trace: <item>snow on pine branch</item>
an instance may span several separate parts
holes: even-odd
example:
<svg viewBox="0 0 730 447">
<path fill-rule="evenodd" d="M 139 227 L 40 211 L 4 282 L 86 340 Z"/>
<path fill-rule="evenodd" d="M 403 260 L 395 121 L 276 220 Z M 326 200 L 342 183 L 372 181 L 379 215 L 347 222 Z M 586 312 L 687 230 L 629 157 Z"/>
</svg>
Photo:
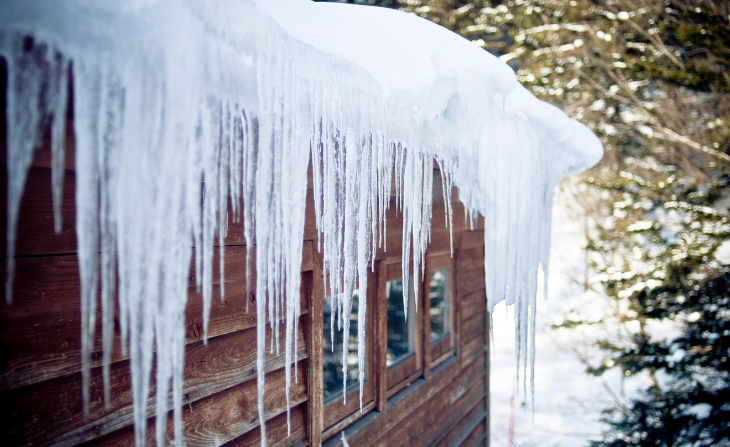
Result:
<svg viewBox="0 0 730 447">
<path fill-rule="evenodd" d="M 277 327 L 284 311 L 287 400 L 300 305 L 300 276 L 308 166 L 312 162 L 315 213 L 327 284 L 340 327 L 348 335 L 353 288 L 366 295 L 366 271 L 377 247 L 384 247 L 391 186 L 397 191 L 397 205 L 403 213 L 403 277 L 412 258 L 415 288 L 422 276 L 432 214 L 432 160 L 441 166 L 447 205 L 454 185 L 470 216 L 485 216 L 485 269 L 489 311 L 502 299 L 517 306 L 519 366 L 535 360 L 527 338 L 533 336 L 537 269 L 547 266 L 553 189 L 562 176 L 593 166 L 603 154 L 599 140 L 586 128 L 520 88 L 510 67 L 457 35 L 415 16 L 380 8 L 296 0 L 256 1 L 141 0 L 111 3 L 88 0 L 16 0 L 3 2 L 0 18 L 0 51 L 8 66 L 8 273 L 5 296 L 11 304 L 17 218 L 25 181 L 45 122 L 52 126 L 54 216 L 59 229 L 68 75 L 73 76 L 78 256 L 82 288 L 82 366 L 84 409 L 88 414 L 90 357 L 97 315 L 102 321 L 105 398 L 109 400 L 109 369 L 115 299 L 119 309 L 122 347 L 131 359 L 136 444 L 143 445 L 153 350 L 156 343 L 157 443 L 163 445 L 167 412 L 174 408 L 175 438 L 182 443 L 181 418 L 188 271 L 194 258 L 197 286 L 202 290 L 205 337 L 211 303 L 214 242 L 226 237 L 229 200 L 237 222 L 242 220 L 247 247 L 256 246 L 257 374 L 262 445 L 266 444 L 263 404 L 266 316 L 273 330 L 268 350 L 282 350 Z M 358 312 L 359 379 L 364 382 L 365 301 Z M 101 311 L 97 313 L 97 282 L 101 283 Z M 251 262 L 246 263 L 247 285 L 252 281 Z"/>
</svg>

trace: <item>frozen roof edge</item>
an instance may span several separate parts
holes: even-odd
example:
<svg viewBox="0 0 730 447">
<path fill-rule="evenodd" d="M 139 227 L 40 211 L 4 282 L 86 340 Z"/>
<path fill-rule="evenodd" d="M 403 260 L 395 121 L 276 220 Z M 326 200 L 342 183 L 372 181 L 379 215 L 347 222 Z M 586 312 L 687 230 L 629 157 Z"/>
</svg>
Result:
<svg viewBox="0 0 730 447">
<path fill-rule="evenodd" d="M 505 97 L 504 109 L 529 121 L 541 137 L 541 149 L 549 145 L 556 151 L 553 175 L 558 177 L 581 172 L 597 164 L 603 156 L 603 145 L 593 132 L 581 123 L 567 116 L 562 110 L 537 98 L 517 82 L 514 72 L 506 63 L 457 34 L 441 26 L 411 14 L 396 10 L 360 5 L 314 2 L 307 0 L 256 0 L 259 7 L 268 13 L 290 35 L 326 53 L 344 58 L 366 70 L 378 81 L 386 96 L 399 89 L 422 94 L 441 76 L 456 79 L 458 83 L 488 83 L 487 92 L 496 97 Z"/>
</svg>

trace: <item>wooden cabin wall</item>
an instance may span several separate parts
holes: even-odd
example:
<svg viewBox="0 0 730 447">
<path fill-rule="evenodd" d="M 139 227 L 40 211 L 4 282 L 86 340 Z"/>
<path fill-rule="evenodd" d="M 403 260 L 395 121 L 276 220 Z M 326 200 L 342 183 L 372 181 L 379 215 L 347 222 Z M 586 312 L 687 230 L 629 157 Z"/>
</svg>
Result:
<svg viewBox="0 0 730 447">
<path fill-rule="evenodd" d="M 103 402 L 101 338 L 101 319 L 98 313 L 92 359 L 90 417 L 85 419 L 82 411 L 80 286 L 76 242 L 74 150 L 72 102 L 69 98 L 63 202 L 63 226 L 60 235 L 54 233 L 51 182 L 51 158 L 49 133 L 46 129 L 42 147 L 35 153 L 20 207 L 16 249 L 17 258 L 12 305 L 5 305 L 5 287 L 0 299 L 0 444 L 7 446 L 34 445 L 134 445 L 131 380 L 128 356 L 122 356 L 118 321 L 115 321 L 111 375 L 111 401 Z M 186 341 L 183 400 L 183 433 L 188 445 L 260 445 L 256 382 L 256 297 L 254 268 L 253 290 L 246 294 L 245 275 L 246 252 L 242 224 L 229 221 L 229 231 L 225 240 L 225 300 L 220 299 L 219 251 L 215 250 L 213 262 L 213 296 L 207 346 L 202 341 L 202 295 L 196 291 L 194 268 L 190 273 L 188 302 L 186 310 Z M 284 347 L 279 355 L 266 354 L 266 415 L 269 440 L 284 445 L 306 445 L 305 422 L 308 364 L 307 333 L 309 298 L 311 293 L 313 261 L 312 241 L 315 237 L 313 213 L 309 212 L 306 219 L 302 269 L 302 315 L 297 336 L 298 374 L 291 388 L 291 436 L 287 437 L 284 388 Z M 6 70 L 4 65 L 0 66 L 1 120 L 0 223 L 3 281 L 7 270 L 5 233 L 7 220 Z M 147 438 L 149 445 L 154 445 L 155 382 L 153 365 L 151 395 L 147 408 L 148 422 Z M 170 411 L 166 437 L 172 439 L 172 415 Z M 284 339 L 284 326 L 280 324 L 280 339 Z"/>
<path fill-rule="evenodd" d="M 69 104 L 61 233 L 54 233 L 52 204 L 50 138 L 46 129 L 43 145 L 35 154 L 23 194 L 18 225 L 13 303 L 6 306 L 3 286 L 0 299 L 0 440 L 7 446 L 35 445 L 134 445 L 130 361 L 121 352 L 118 321 L 115 325 L 111 373 L 111 401 L 103 401 L 100 315 L 97 320 L 92 360 L 90 418 L 82 416 L 81 365 L 80 285 L 76 253 L 73 106 Z M 456 354 L 405 387 L 385 402 L 344 428 L 351 446 L 440 445 L 484 445 L 488 430 L 487 404 L 488 388 L 487 338 L 485 305 L 483 220 L 479 218 L 472 232 L 454 192 L 454 249 L 456 272 Z M 194 271 L 191 267 L 186 321 L 186 342 L 184 383 L 183 434 L 187 445 L 260 446 L 255 363 L 256 327 L 255 276 L 248 294 L 245 285 L 246 252 L 242 224 L 231 221 L 225 244 L 225 298 L 220 300 L 219 251 L 214 250 L 213 295 L 207 346 L 202 341 L 202 296 L 196 291 Z M 311 372 L 322 371 L 321 328 L 311 326 L 310 307 L 322 314 L 323 285 L 321 257 L 317 250 L 311 189 L 307 198 L 302 270 L 302 305 L 297 344 L 299 363 L 291 389 L 291 435 L 287 436 L 286 400 L 284 394 L 284 355 L 266 355 L 266 427 L 270 445 L 308 445 L 321 443 L 321 383 Z M 431 253 L 450 251 L 450 235 L 444 221 L 444 209 L 439 172 L 435 169 Z M 6 233 L 7 193 L 5 95 L 6 71 L 0 67 L 2 118 L 0 126 L 0 186 L 0 234 Z M 402 221 L 392 199 L 388 217 L 387 252 L 377 251 L 377 260 L 401 256 Z M 147 440 L 150 446 L 155 443 L 154 367 L 148 410 Z M 6 271 L 6 241 L 0 236 L 3 279 Z M 165 435 L 169 443 L 173 438 L 172 415 L 170 411 Z M 338 445 L 340 436 L 328 436 L 325 445 Z"/>
<path fill-rule="evenodd" d="M 383 411 L 371 411 L 344 429 L 349 445 L 354 447 L 379 446 L 484 446 L 488 441 L 488 336 L 484 263 L 484 220 L 479 216 L 472 229 L 454 187 L 452 191 L 454 263 L 455 267 L 456 353 L 430 371 L 426 363 L 422 375 L 396 394 L 387 398 Z M 450 234 L 444 218 L 445 211 L 439 170 L 435 168 L 433 186 L 433 206 L 431 242 L 425 256 L 450 252 Z M 402 226 L 402 214 L 396 214 L 393 199 L 388 215 L 388 251 L 377 250 L 376 260 L 401 256 Z M 338 432 L 323 443 L 327 447 L 341 446 L 340 436 Z"/>
</svg>

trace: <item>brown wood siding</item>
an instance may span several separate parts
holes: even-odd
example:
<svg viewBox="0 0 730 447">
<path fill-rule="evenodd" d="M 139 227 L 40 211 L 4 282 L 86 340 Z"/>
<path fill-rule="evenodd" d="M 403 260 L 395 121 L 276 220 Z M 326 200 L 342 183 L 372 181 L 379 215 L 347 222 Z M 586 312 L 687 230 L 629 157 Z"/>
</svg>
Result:
<svg viewBox="0 0 730 447">
<path fill-rule="evenodd" d="M 129 359 L 121 353 L 118 327 L 115 331 L 110 380 L 111 402 L 103 402 L 100 314 L 92 358 L 90 418 L 83 418 L 81 390 L 80 289 L 76 246 L 72 118 L 69 114 L 63 201 L 63 226 L 59 236 L 53 230 L 49 140 L 36 152 L 20 207 L 13 305 L 6 306 L 3 287 L 0 308 L 0 436 L 3 445 L 132 445 L 134 440 Z M 375 377 L 375 401 L 368 405 L 364 414 L 352 414 L 341 424 L 352 446 L 440 445 L 483 445 L 488 431 L 486 350 L 483 221 L 479 218 L 473 232 L 466 223 L 464 211 L 453 190 L 453 228 L 455 299 L 455 354 L 434 367 L 419 365 L 423 374 L 390 397 Z M 255 367 L 256 313 L 255 267 L 251 291 L 246 294 L 245 279 L 246 250 L 242 224 L 230 222 L 225 244 L 225 300 L 220 299 L 219 251 L 215 250 L 213 265 L 213 295 L 207 346 L 202 341 L 202 298 L 196 290 L 194 272 L 191 266 L 186 322 L 186 344 L 183 401 L 183 432 L 187 445 L 260 446 Z M 286 401 L 284 393 L 284 355 L 266 354 L 266 402 L 267 434 L 270 445 L 319 445 L 322 435 L 322 379 L 321 328 L 323 295 L 321 257 L 317 250 L 311 189 L 307 198 L 302 270 L 302 305 L 297 344 L 299 362 L 291 390 L 291 436 L 287 435 Z M 445 221 L 440 177 L 434 179 L 434 204 L 430 253 L 450 253 L 451 236 Z M 392 205 L 388 215 L 387 251 L 378 250 L 376 260 L 400 258 L 402 247 L 402 215 Z M 7 188 L 6 166 L 2 166 L 0 174 L 0 235 L 6 232 Z M 152 446 L 155 441 L 154 368 L 147 410 L 147 441 Z M 6 163 L 5 128 L 1 129 L 0 160 Z M 0 237 L 3 260 L 1 276 L 6 276 L 5 237 Z M 339 445 L 339 434 L 326 433 L 328 446 Z M 165 437 L 171 442 L 173 434 L 171 411 Z M 368 309 L 377 316 L 378 307 Z M 369 288 L 376 289 L 374 278 Z"/>
<path fill-rule="evenodd" d="M 472 231 L 465 218 L 465 212 L 454 189 L 452 193 L 454 211 L 453 224 L 456 306 L 456 354 L 431 370 L 429 379 L 420 378 L 387 399 L 386 403 L 378 402 L 378 407 L 344 429 L 349 444 L 354 447 L 377 446 L 466 446 L 485 445 L 488 424 L 486 407 L 488 380 L 485 348 L 488 335 L 485 325 L 487 316 L 484 276 L 484 250 L 483 219 L 479 218 Z M 432 240 L 426 254 L 450 252 L 450 235 L 444 219 L 444 208 L 439 174 L 436 170 L 434 181 L 434 209 L 432 219 Z M 377 260 L 401 256 L 402 224 L 399 214 L 396 218 L 392 202 L 388 218 L 388 252 L 378 251 Z M 341 446 L 339 431 L 325 442 L 325 447 Z"/>
</svg>

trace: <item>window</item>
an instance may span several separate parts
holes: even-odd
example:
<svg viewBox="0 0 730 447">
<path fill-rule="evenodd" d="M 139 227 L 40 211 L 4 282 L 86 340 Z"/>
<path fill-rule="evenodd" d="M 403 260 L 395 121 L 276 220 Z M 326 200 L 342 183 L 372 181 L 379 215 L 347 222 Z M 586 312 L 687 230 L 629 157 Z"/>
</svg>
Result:
<svg viewBox="0 0 730 447">
<path fill-rule="evenodd" d="M 376 265 L 376 272 L 368 272 L 368 297 L 360 296 L 359 290 L 353 291 L 353 310 L 350 320 L 349 340 L 344 341 L 334 312 L 332 297 L 324 297 L 321 313 L 323 320 L 318 331 L 322 336 L 322 439 L 331 438 L 373 408 L 384 410 L 389 399 L 419 378 L 429 378 L 431 369 L 455 353 L 454 266 L 450 253 L 427 256 L 424 277 L 419 285 L 418 295 L 415 291 L 413 275 L 408 278 L 407 317 L 404 308 L 404 282 L 400 256 L 379 261 Z M 360 302 L 368 298 L 368 310 L 366 352 L 366 376 L 363 392 L 363 413 L 360 413 L 357 344 L 358 323 L 357 318 Z M 348 354 L 346 360 L 348 368 L 346 403 L 343 405 L 343 360 L 342 356 L 343 342 L 347 343 Z M 332 342 L 332 325 L 334 325 L 334 347 Z"/>
<path fill-rule="evenodd" d="M 340 427 L 349 424 L 348 419 L 360 415 L 358 355 L 358 321 L 357 316 L 361 299 L 368 299 L 360 296 L 359 290 L 353 290 L 353 305 L 350 317 L 349 337 L 347 341 L 348 352 L 347 359 L 347 378 L 346 403 L 343 404 L 343 384 L 342 359 L 343 341 L 342 332 L 339 328 L 335 313 L 332 307 L 333 301 L 331 296 L 325 297 L 323 305 L 322 339 L 323 357 L 322 369 L 323 373 L 323 425 L 325 438 L 338 431 Z M 365 381 L 363 389 L 363 411 L 374 406 L 374 387 L 371 379 L 373 372 L 372 352 L 373 315 L 368 315 L 366 334 L 366 348 Z M 332 342 L 331 325 L 334 325 L 334 352 Z M 375 286 L 370 286 L 368 295 L 373 295 Z M 373 284 L 374 280 L 370 272 L 368 280 Z"/>
<path fill-rule="evenodd" d="M 398 247 L 403 240 L 396 220 L 403 219 L 395 213 L 395 198 L 390 196 L 391 209 L 388 213 L 389 228 L 395 228 L 382 235 L 388 246 L 397 248 L 387 252 L 378 246 L 372 264 L 368 266 L 367 296 L 361 296 L 362 287 L 353 293 L 353 307 L 348 340 L 343 341 L 331 297 L 322 298 L 325 294 L 326 271 L 321 270 L 325 260 L 313 245 L 312 298 L 310 302 L 309 361 L 311 391 L 308 401 L 310 439 L 318 446 L 322 440 L 336 444 L 342 430 L 360 430 L 381 417 L 388 417 L 387 409 L 394 401 L 429 390 L 434 383 L 431 378 L 432 371 L 448 371 L 461 368 L 461 363 L 455 356 L 459 352 L 457 317 L 464 311 L 456 306 L 456 293 L 457 275 L 455 258 L 451 256 L 453 248 L 470 247 L 473 240 L 481 244 L 477 234 L 465 240 L 463 233 L 467 227 L 454 226 L 454 240 L 449 227 L 440 225 L 434 226 L 423 264 L 419 266 L 419 283 L 415 283 L 411 264 L 405 284 L 401 252 Z M 365 377 L 362 406 L 360 413 L 357 343 L 358 324 L 357 317 L 361 304 L 367 302 Z M 342 347 L 346 345 L 347 388 L 343 397 Z M 435 205 L 443 207 L 445 203 L 433 201 Z M 404 309 L 404 297 L 407 303 L 407 313 Z"/>
<path fill-rule="evenodd" d="M 323 333 L 323 396 L 325 405 L 333 400 L 342 400 L 343 382 L 343 364 L 342 353 L 343 345 L 342 334 L 333 318 L 332 305 L 332 295 L 324 298 Z M 357 310 L 359 306 L 359 290 L 354 290 L 353 295 L 353 311 L 350 317 L 347 364 L 348 379 L 347 388 L 348 393 L 354 388 L 359 386 L 358 353 L 357 341 L 358 331 Z M 334 347 L 331 343 L 334 337 Z"/>
<path fill-rule="evenodd" d="M 387 348 L 386 365 L 390 367 L 416 353 L 416 325 L 414 316 L 406 320 L 405 315 L 403 293 L 403 279 L 386 282 L 387 310 Z M 408 306 L 411 312 L 414 313 L 413 284 L 413 279 L 409 277 L 409 295 Z"/>
<path fill-rule="evenodd" d="M 389 396 L 394 394 L 420 376 L 422 369 L 422 305 L 418 305 L 420 310 L 416 313 L 416 299 L 412 276 L 408 280 L 408 319 L 405 318 L 403 288 L 403 277 L 400 258 L 383 261 L 378 271 L 380 288 L 378 292 L 378 300 L 381 310 L 378 323 L 381 327 L 381 333 L 385 335 L 384 340 L 378 341 L 382 351 L 380 358 L 384 365 L 384 382 L 385 394 Z"/>
<path fill-rule="evenodd" d="M 443 337 L 450 333 L 450 271 L 447 269 L 441 269 L 431 272 L 428 282 L 428 288 L 430 328 L 430 339 L 432 343 Z"/>
<path fill-rule="evenodd" d="M 452 273 L 453 269 L 453 261 L 450 255 L 441 255 L 428 258 L 426 276 L 427 299 L 425 301 L 425 312 L 426 316 L 424 323 L 428 333 L 429 346 L 426 350 L 427 360 L 430 366 L 434 366 L 454 354 L 454 323 L 455 319 L 453 298 L 454 294 Z"/>
</svg>

